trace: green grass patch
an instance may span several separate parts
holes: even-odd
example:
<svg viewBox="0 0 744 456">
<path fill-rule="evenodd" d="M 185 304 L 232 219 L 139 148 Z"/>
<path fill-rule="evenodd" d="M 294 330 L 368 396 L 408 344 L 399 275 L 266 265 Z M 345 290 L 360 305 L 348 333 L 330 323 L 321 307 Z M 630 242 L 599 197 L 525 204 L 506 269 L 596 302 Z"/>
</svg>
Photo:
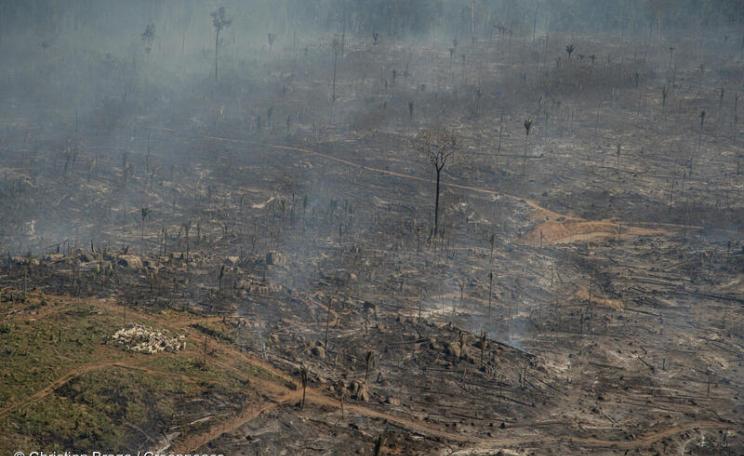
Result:
<svg viewBox="0 0 744 456">
<path fill-rule="evenodd" d="M 0 314 L 7 316 L 0 326 L 0 361 L 4 368 L 0 372 L 0 409 L 13 406 L 12 412 L 0 420 L 0 454 L 7 454 L 19 448 L 38 448 L 64 450 L 88 450 L 95 449 L 128 451 L 150 445 L 164 432 L 176 427 L 182 432 L 198 432 L 238 410 L 245 401 L 259 400 L 259 393 L 250 387 L 250 377 L 260 377 L 279 382 L 280 378 L 248 363 L 231 363 L 235 368 L 219 366 L 209 353 L 201 353 L 199 341 L 187 341 L 187 351 L 152 355 L 132 354 L 103 342 L 115 332 L 133 321 L 158 329 L 160 318 L 149 318 L 140 314 L 130 314 L 125 321 L 122 315 L 87 302 L 66 304 L 50 300 L 37 316 L 27 313 L 31 306 L 40 305 L 32 300 L 19 304 L 10 312 L 0 303 Z M 136 365 L 128 367 L 102 366 L 75 376 L 38 401 L 24 403 L 30 396 L 86 364 L 135 361 Z M 217 323 L 198 330 L 209 330 L 219 344 L 232 341 Z M 215 413 L 211 420 L 200 420 L 209 413 Z"/>
<path fill-rule="evenodd" d="M 101 313 L 94 313 L 82 305 L 76 312 L 86 312 L 85 318 L 77 314 L 71 315 L 64 312 L 39 320 L 12 320 L 4 324 L 5 328 L 0 333 L 0 363 L 5 368 L 0 371 L 0 408 L 24 398 L 78 366 L 95 361 L 100 355 L 100 351 L 104 338 L 119 324 L 114 318 Z"/>
</svg>

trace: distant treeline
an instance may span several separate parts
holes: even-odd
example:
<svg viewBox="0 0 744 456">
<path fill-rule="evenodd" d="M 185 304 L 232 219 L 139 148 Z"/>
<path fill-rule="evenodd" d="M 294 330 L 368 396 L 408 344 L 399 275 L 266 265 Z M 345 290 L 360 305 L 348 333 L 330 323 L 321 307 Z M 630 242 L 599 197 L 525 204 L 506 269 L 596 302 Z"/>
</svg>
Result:
<svg viewBox="0 0 744 456">
<path fill-rule="evenodd" d="M 744 1 L 740 0 L 230 0 L 207 2 L 200 0 L 0 0 L 0 47 L 4 38 L 23 32 L 35 32 L 52 36 L 71 30 L 90 29 L 98 33 L 119 34 L 144 29 L 143 23 L 156 23 L 159 31 L 174 33 L 191 28 L 197 33 L 209 33 L 209 12 L 219 6 L 225 6 L 230 16 L 234 18 L 234 29 L 257 37 L 270 33 L 289 35 L 330 32 L 364 35 L 403 36 L 443 33 L 460 37 L 492 37 L 500 33 L 527 34 L 535 32 L 572 31 L 576 32 L 625 31 L 632 33 L 670 33 L 696 27 L 742 26 L 744 22 Z"/>
</svg>

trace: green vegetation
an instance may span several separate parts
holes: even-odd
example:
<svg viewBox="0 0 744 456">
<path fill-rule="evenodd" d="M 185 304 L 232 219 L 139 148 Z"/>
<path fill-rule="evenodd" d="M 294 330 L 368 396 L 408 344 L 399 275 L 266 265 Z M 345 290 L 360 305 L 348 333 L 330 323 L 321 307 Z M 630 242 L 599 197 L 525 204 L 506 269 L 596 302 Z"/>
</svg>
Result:
<svg viewBox="0 0 744 456">
<path fill-rule="evenodd" d="M 101 448 L 108 450 L 132 450 L 138 442 L 152 444 L 175 426 L 194 432 L 202 431 L 218 420 L 235 413 L 245 403 L 256 398 L 256 393 L 249 385 L 251 376 L 275 381 L 282 381 L 270 373 L 248 363 L 225 364 L 212 355 L 205 356 L 200 344 L 191 339 L 184 352 L 150 355 L 128 353 L 105 343 L 108 336 L 128 322 L 136 322 L 155 327 L 167 327 L 173 316 L 146 316 L 131 312 L 113 312 L 97 302 L 75 302 L 56 300 L 29 313 L 39 303 L 39 299 L 30 298 L 25 302 L 4 302 L 0 308 L 5 321 L 0 327 L 0 358 L 4 368 L 0 373 L 0 437 L 0 452 L 7 454 L 19 448 L 39 448 L 60 450 Z M 216 335 L 210 346 L 230 339 Z M 200 325 L 200 330 L 208 329 L 226 337 L 220 330 Z M 211 410 L 214 416 L 205 418 L 206 410 Z"/>
</svg>

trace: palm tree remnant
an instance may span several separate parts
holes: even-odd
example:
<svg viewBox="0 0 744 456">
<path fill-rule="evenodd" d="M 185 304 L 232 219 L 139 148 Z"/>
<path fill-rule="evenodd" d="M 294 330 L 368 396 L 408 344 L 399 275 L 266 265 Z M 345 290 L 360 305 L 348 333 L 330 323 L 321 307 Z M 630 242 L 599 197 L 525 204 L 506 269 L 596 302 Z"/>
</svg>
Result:
<svg viewBox="0 0 744 456">
<path fill-rule="evenodd" d="M 533 120 L 528 118 L 524 122 L 524 126 L 526 134 L 525 139 L 525 145 L 524 149 L 523 158 L 522 174 L 524 175 L 526 166 L 527 154 L 528 150 L 529 136 L 532 126 Z"/>
<path fill-rule="evenodd" d="M 572 54 L 575 50 L 575 46 L 572 44 L 568 44 L 565 49 L 568 55 L 568 58 L 571 59 L 572 55 Z"/>
</svg>

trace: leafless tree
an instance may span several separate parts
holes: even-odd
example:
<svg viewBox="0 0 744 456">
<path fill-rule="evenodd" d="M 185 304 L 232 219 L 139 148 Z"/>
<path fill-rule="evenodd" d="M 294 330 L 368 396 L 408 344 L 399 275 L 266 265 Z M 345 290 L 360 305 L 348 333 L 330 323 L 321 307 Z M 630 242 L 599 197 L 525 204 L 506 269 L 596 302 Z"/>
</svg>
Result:
<svg viewBox="0 0 744 456">
<path fill-rule="evenodd" d="M 338 380 L 336 383 L 336 391 L 338 395 L 341 415 L 342 419 L 344 418 L 344 401 L 346 397 L 347 391 L 346 385 L 343 380 Z"/>
<path fill-rule="evenodd" d="M 416 138 L 416 145 L 417 149 L 429 162 L 434 167 L 436 174 L 436 186 L 433 235 L 436 236 L 439 232 L 438 228 L 439 224 L 439 210 L 441 179 L 441 175 L 443 170 L 447 164 L 454 157 L 457 150 L 457 142 L 455 134 L 443 129 L 427 129 L 420 132 Z"/>
<path fill-rule="evenodd" d="M 307 367 L 303 364 L 301 368 L 301 381 L 303 390 L 301 403 L 300 404 L 300 408 L 304 410 L 306 395 L 306 391 L 308 380 L 308 371 Z"/>
<path fill-rule="evenodd" d="M 227 18 L 225 8 L 222 6 L 210 14 L 211 15 L 216 34 L 215 37 L 215 60 L 214 64 L 215 70 L 215 81 L 218 82 L 218 55 L 221 33 L 225 28 L 229 27 L 233 20 Z"/>
<path fill-rule="evenodd" d="M 341 48 L 341 44 L 338 38 L 335 36 L 332 42 L 333 62 L 332 87 L 332 103 L 335 104 L 336 98 L 336 88 L 337 66 L 338 56 L 340 52 Z"/>
<path fill-rule="evenodd" d="M 186 247 L 186 258 L 185 258 L 187 265 L 189 260 L 190 246 L 189 234 L 191 227 L 191 222 L 190 220 L 182 224 L 185 233 Z"/>
<path fill-rule="evenodd" d="M 146 54 L 150 54 L 155 37 L 155 26 L 153 23 L 149 23 L 146 27 L 144 33 L 142 34 L 142 38 L 145 48 L 144 47 Z"/>
<path fill-rule="evenodd" d="M 149 215 L 151 211 L 149 208 L 145 207 L 141 208 L 141 241 L 143 250 L 144 252 L 144 232 L 146 219 Z"/>
<path fill-rule="evenodd" d="M 372 366 L 374 362 L 374 352 L 369 350 L 366 354 L 365 359 L 365 384 L 366 382 L 367 384 L 369 371 Z"/>
<path fill-rule="evenodd" d="M 700 120 L 700 127 L 698 137 L 697 148 L 697 152 L 699 155 L 701 149 L 703 132 L 704 132 L 704 128 L 706 115 L 706 111 L 702 110 L 699 116 Z M 692 177 L 693 169 L 693 165 L 694 155 L 695 154 L 691 153 L 688 162 L 688 177 Z"/>
<path fill-rule="evenodd" d="M 327 315 L 325 328 L 324 345 L 323 345 L 326 350 L 328 349 L 328 334 L 330 325 L 332 310 L 332 298 L 329 297 L 327 307 Z"/>
</svg>

